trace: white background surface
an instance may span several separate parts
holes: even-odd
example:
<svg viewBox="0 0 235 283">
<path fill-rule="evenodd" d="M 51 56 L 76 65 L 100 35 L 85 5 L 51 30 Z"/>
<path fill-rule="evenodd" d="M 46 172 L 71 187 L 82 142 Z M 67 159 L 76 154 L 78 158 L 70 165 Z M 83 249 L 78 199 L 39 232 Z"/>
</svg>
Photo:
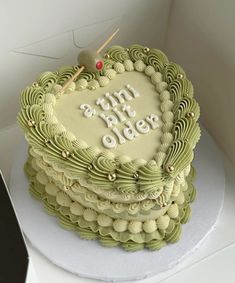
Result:
<svg viewBox="0 0 235 283">
<path fill-rule="evenodd" d="M 196 169 L 196 175 L 195 186 L 197 190 L 197 194 L 196 201 L 191 204 L 192 214 L 191 220 L 186 225 L 182 225 L 182 233 L 180 241 L 173 245 L 168 245 L 159 251 L 155 252 L 144 250 L 133 253 L 127 252 L 117 247 L 110 249 L 102 247 L 97 241 L 84 241 L 71 231 L 61 229 L 55 217 L 49 217 L 43 209 L 43 204 L 33 199 L 28 192 L 29 182 L 23 170 L 27 157 L 28 145 L 23 139 L 15 155 L 15 159 L 13 164 L 9 189 L 16 209 L 21 226 L 31 244 L 51 261 L 57 265 L 73 273 L 86 277 L 111 281 L 140 279 L 152 276 L 173 268 L 177 264 L 183 262 L 184 259 L 191 256 L 215 227 L 222 208 L 225 188 L 224 179 L 224 170 L 220 153 L 208 133 L 203 128 L 202 133 L 202 137 L 197 147 L 193 164 Z M 156 276 L 156 280 L 160 277 Z"/>
<path fill-rule="evenodd" d="M 192 81 L 195 88 L 196 96 L 199 102 L 202 112 L 201 116 L 206 126 L 229 157 L 235 164 L 235 149 L 234 145 L 235 137 L 235 113 L 234 109 L 235 105 L 235 94 L 234 96 L 235 85 L 235 0 L 178 0 L 173 2 L 169 19 L 167 38 L 165 45 L 166 52 L 173 61 L 177 62 L 183 66 L 187 75 Z"/>
<path fill-rule="evenodd" d="M 1 37 L 0 56 L 0 83 L 1 87 L 0 104 L 0 166 L 8 182 L 10 169 L 19 136 L 19 131 L 14 124 L 19 105 L 18 100 L 18 95 L 22 88 L 34 81 L 38 74 L 44 70 L 53 70 L 62 64 L 74 64 L 78 46 L 83 47 L 89 45 L 98 46 L 103 39 L 101 35 L 106 28 L 111 30 L 119 20 L 122 32 L 116 39 L 116 43 L 125 44 L 136 42 L 149 46 L 156 46 L 166 51 L 171 59 L 181 64 L 188 74 L 196 89 L 196 96 L 201 104 L 203 121 L 229 159 L 235 161 L 234 133 L 235 119 L 234 102 L 235 76 L 235 15 L 235 1 L 231 0 L 220 1 L 216 0 L 180 0 L 176 1 L 164 0 L 108 0 L 86 0 L 49 0 L 9 0 L 2 3 L 0 11 L 0 33 Z M 225 157 L 226 179 L 226 190 L 224 208 L 218 226 L 193 257 L 187 260 L 182 267 L 195 261 L 200 261 L 163 282 L 223 282 L 235 282 L 235 270 L 233 266 L 235 251 L 235 227 L 234 223 L 235 209 L 235 167 Z M 94 281 L 78 278 L 53 265 L 30 247 L 30 253 L 33 259 L 40 283 L 55 282 L 59 283 L 88 282 Z M 142 281 L 146 283 L 156 282 L 153 278 Z M 25 55 L 24 53 L 38 53 L 42 56 Z M 94 9 L 90 8 L 93 3 L 98 6 Z"/>
</svg>

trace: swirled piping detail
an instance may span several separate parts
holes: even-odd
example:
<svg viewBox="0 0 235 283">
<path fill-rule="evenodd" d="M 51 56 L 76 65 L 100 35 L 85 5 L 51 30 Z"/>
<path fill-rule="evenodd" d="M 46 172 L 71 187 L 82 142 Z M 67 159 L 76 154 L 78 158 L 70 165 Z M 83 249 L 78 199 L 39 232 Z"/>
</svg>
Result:
<svg viewBox="0 0 235 283">
<path fill-rule="evenodd" d="M 51 153 L 47 156 L 47 161 L 52 162 L 57 162 L 57 169 L 60 171 L 66 166 L 66 161 L 63 165 L 63 162 L 58 162 L 59 161 L 68 159 L 73 151 L 73 145 L 72 141 L 71 141 L 66 138 L 62 136 L 54 136 L 44 149 L 44 153 L 45 152 Z"/>
<path fill-rule="evenodd" d="M 59 132 L 53 125 L 42 122 L 40 122 L 36 127 L 32 128 L 32 130 L 28 133 L 28 137 L 30 138 L 31 143 L 34 147 L 36 149 L 40 151 L 41 149 L 42 148 L 53 139 L 56 134 L 59 134 Z"/>
<path fill-rule="evenodd" d="M 182 68 L 182 67 L 175 63 L 171 63 L 167 65 L 166 65 L 164 69 L 162 71 L 163 76 L 163 80 L 169 84 L 170 83 L 176 79 L 178 78 L 178 76 L 182 77 L 182 78 L 187 76 Z"/>
<path fill-rule="evenodd" d="M 193 148 L 200 138 L 200 128 L 198 124 L 192 119 L 182 118 L 178 120 L 177 121 L 174 125 L 173 129 L 174 137 L 175 140 L 180 139 L 188 141 L 191 144 L 192 148 Z"/>
<path fill-rule="evenodd" d="M 171 100 L 174 102 L 181 99 L 185 97 L 189 97 L 192 98 L 193 96 L 194 91 L 192 83 L 187 79 L 185 78 L 179 79 L 181 78 L 174 80 L 168 85 L 168 89 L 171 95 Z"/>
<path fill-rule="evenodd" d="M 65 150 L 69 151 L 69 155 L 73 150 L 73 145 L 72 141 L 65 137 L 66 136 L 61 135 L 59 136 L 55 136 L 55 137 L 52 141 L 53 144 L 55 149 L 58 149 L 60 153 L 64 150 Z M 63 156 L 65 158 L 69 156 L 66 156 L 62 155 L 62 158 Z"/>
<path fill-rule="evenodd" d="M 21 108 L 25 109 L 28 105 L 29 106 L 36 104 L 40 105 L 43 101 L 43 97 L 45 96 L 45 92 L 43 88 L 39 87 L 36 88 L 32 86 L 29 86 L 31 87 L 27 87 L 24 91 L 22 91 L 20 98 Z"/>
<path fill-rule="evenodd" d="M 172 143 L 172 144 L 168 150 L 166 158 L 164 161 L 163 166 L 165 168 L 168 166 L 173 166 L 173 171 L 169 174 L 174 178 L 192 161 L 193 157 L 193 153 L 191 148 L 187 142 L 183 140 L 177 140 Z"/>
<path fill-rule="evenodd" d="M 46 162 L 36 155 L 34 151 L 30 150 L 31 154 L 35 155 L 37 165 L 41 168 L 41 170 L 45 171 L 47 175 L 49 178 L 53 178 L 54 180 L 57 184 L 62 183 L 62 185 L 70 186 L 72 191 L 77 195 L 77 194 L 81 195 L 88 193 L 88 187 L 87 189 L 78 183 L 73 183 L 72 180 L 67 178 L 64 174 L 56 172 L 54 169 L 49 166 Z M 155 205 L 155 202 L 150 202 L 147 200 L 143 202 L 142 201 L 146 199 L 152 199 L 156 201 L 159 205 L 159 203 L 157 200 L 162 193 L 163 191 L 163 187 L 161 187 L 157 188 L 148 194 L 144 192 L 139 192 L 135 195 L 132 194 L 132 202 L 141 202 L 141 208 L 145 211 L 149 210 L 149 209 Z M 106 189 L 105 192 L 104 198 L 112 199 L 118 201 L 116 202 L 120 201 L 120 197 L 125 196 L 123 199 L 127 201 L 126 196 L 131 196 L 124 193 L 120 192 L 122 193 L 117 194 L 117 192 L 113 190 L 108 191 Z M 113 208 L 116 213 L 119 213 L 125 210 L 126 205 L 122 204 L 120 208 L 120 203 L 116 203 L 116 205 L 113 201 Z M 95 193 L 99 195 L 102 192 L 95 188 Z M 117 196 L 119 200 L 116 200 L 116 198 Z M 167 184 L 167 187 L 169 187 L 169 184 Z M 101 200 L 102 200 L 102 196 L 101 195 Z M 163 204 L 164 202 L 160 203 Z M 115 210 L 114 208 L 115 205 Z"/>
<path fill-rule="evenodd" d="M 83 188 L 78 185 L 78 192 L 80 191 L 79 199 L 81 202 L 86 204 L 87 202 L 96 203 L 100 211 L 101 210 L 105 210 L 109 209 L 113 207 L 113 209 L 116 213 L 120 213 L 127 209 L 129 214 L 136 214 L 140 209 L 144 211 L 148 211 L 155 206 L 156 202 L 158 203 L 158 200 L 152 201 L 154 200 L 145 200 L 142 202 L 135 203 L 129 204 L 123 204 L 119 203 L 115 204 L 105 200 L 99 199 L 98 198 L 94 193 L 88 191 L 84 188 Z M 71 180 L 65 178 L 63 174 L 60 174 L 62 179 L 60 181 L 67 187 L 71 187 L 71 188 L 76 184 Z M 54 192 L 58 193 L 58 189 L 57 188 L 55 192 L 55 186 L 54 184 L 51 188 L 52 182 L 50 183 L 49 182 L 50 188 L 48 187 L 47 193 L 51 194 L 52 191 L 52 195 L 57 196 Z M 172 184 L 171 184 L 170 188 L 169 185 L 164 188 L 164 192 L 163 194 L 165 195 L 169 193 L 168 186 L 171 191 L 172 187 L 173 189 Z M 48 174 L 50 170 L 50 168 L 46 167 L 39 170 L 44 170 L 39 172 L 44 172 L 44 171 Z M 49 174 L 48 176 L 53 176 L 51 177 L 55 180 L 53 182 L 57 182 L 58 185 L 57 177 Z M 44 176 L 43 179 L 40 176 L 40 182 L 42 182 L 46 184 L 47 181 L 43 181 L 44 179 L 49 180 L 44 178 L 47 176 Z M 166 201 L 166 196 L 163 201 L 164 204 Z M 191 193 L 191 189 L 188 193 L 186 194 L 188 195 Z M 72 196 L 69 191 L 68 193 L 71 198 Z M 41 163 L 38 163 L 38 159 L 37 158 L 37 163 L 41 166 Z M 26 163 L 31 162 L 31 158 L 30 160 Z M 40 173 L 36 175 L 41 176 Z M 63 186 L 61 189 L 63 190 Z M 188 196 L 187 200 L 189 200 Z M 32 164 L 33 166 L 33 161 Z"/>
<path fill-rule="evenodd" d="M 106 51 L 106 52 L 110 57 L 110 59 L 116 62 L 117 62 L 117 61 L 122 63 L 126 60 L 129 59 L 129 56 L 127 51 L 121 46 L 119 46 L 115 45 L 117 46 L 112 46 L 111 48 Z"/>
<path fill-rule="evenodd" d="M 90 148 L 86 149 L 78 149 L 74 150 L 73 154 L 73 158 L 70 159 L 68 163 L 69 163 L 68 166 L 70 167 L 70 171 L 72 172 L 76 172 L 77 175 L 81 177 L 84 176 L 86 176 L 89 171 L 89 170 L 91 167 L 92 162 L 96 156 L 97 154 L 96 152 L 91 149 L 93 148 Z"/>
<path fill-rule="evenodd" d="M 149 65 L 153 66 L 156 71 L 161 71 L 163 70 L 165 65 L 169 63 L 167 56 L 161 51 L 157 49 L 151 49 L 148 55 L 145 60 L 145 62 L 148 66 Z"/>
<path fill-rule="evenodd" d="M 192 118 L 196 121 L 197 121 L 200 115 L 200 109 L 198 104 L 194 99 L 187 97 L 185 98 L 184 98 L 175 103 L 172 110 L 174 114 L 175 120 L 177 120 L 181 118 L 186 116 L 187 114 L 191 112 L 195 116 Z"/>
<path fill-rule="evenodd" d="M 144 61 L 144 60 L 146 56 L 146 55 L 143 51 L 144 47 L 140 45 L 136 44 L 134 44 L 129 47 L 129 53 L 130 59 L 134 62 L 138 61 L 139 60 Z"/>
<path fill-rule="evenodd" d="M 104 188 L 109 188 L 113 186 L 113 182 L 107 182 L 109 174 L 114 174 L 114 172 L 116 169 L 116 163 L 113 161 L 102 156 L 101 156 L 96 159 L 96 160 L 92 162 L 92 167 L 90 168 L 88 176 L 89 176 L 89 179 L 93 184 L 102 186 Z"/>
<path fill-rule="evenodd" d="M 162 172 L 158 166 L 153 166 L 147 165 L 139 168 L 138 172 L 139 176 L 137 183 L 140 187 L 140 191 L 144 191 L 149 193 L 154 191 L 160 187 L 164 186 L 163 185 L 166 180 L 166 176 L 163 175 Z"/>
<path fill-rule="evenodd" d="M 138 167 L 134 162 L 126 162 L 128 163 L 121 164 L 117 169 L 117 178 L 115 182 L 116 186 L 117 184 L 117 189 L 122 192 L 127 193 L 125 192 L 132 193 L 137 193 L 136 182 L 138 179 L 138 175 L 137 171 Z M 136 178 L 133 178 L 135 174 L 136 174 Z"/>
<path fill-rule="evenodd" d="M 50 91 L 50 90 L 55 83 L 57 82 L 57 75 L 55 73 L 49 72 L 44 72 L 39 78 L 38 82 L 39 86 L 40 86 L 45 89 L 45 90 Z"/>
<path fill-rule="evenodd" d="M 95 79 L 96 77 L 96 73 L 86 72 L 82 72 L 79 76 L 79 78 L 83 78 L 84 79 L 88 82 L 90 82 L 90 81 Z"/>
<path fill-rule="evenodd" d="M 18 121 L 22 127 L 23 127 L 26 132 L 28 131 L 36 125 L 40 123 L 44 118 L 45 117 L 45 113 L 44 112 L 40 106 L 35 104 L 35 105 L 30 106 L 26 106 L 25 108 L 21 110 L 21 112 L 18 116 Z"/>
<path fill-rule="evenodd" d="M 73 76 L 76 71 L 75 70 L 73 66 L 65 66 L 63 67 L 58 70 L 58 74 L 57 83 L 61 85 L 63 85 L 67 80 Z"/>
</svg>

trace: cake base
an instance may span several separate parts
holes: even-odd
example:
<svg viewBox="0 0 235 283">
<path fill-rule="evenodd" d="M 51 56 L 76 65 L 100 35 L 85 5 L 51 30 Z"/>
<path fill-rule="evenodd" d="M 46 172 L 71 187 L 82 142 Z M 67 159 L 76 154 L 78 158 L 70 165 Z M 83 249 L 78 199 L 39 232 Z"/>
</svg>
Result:
<svg viewBox="0 0 235 283">
<path fill-rule="evenodd" d="M 180 241 L 175 244 L 170 244 L 159 251 L 152 252 L 147 250 L 143 250 L 133 253 L 125 251 L 118 247 L 108 248 L 103 247 L 95 241 L 90 241 L 81 239 L 73 232 L 62 229 L 58 224 L 56 218 L 48 215 L 43 209 L 43 204 L 34 200 L 30 195 L 28 191 L 28 180 L 24 174 L 23 167 L 27 157 L 27 146 L 26 142 L 19 143 L 19 152 L 13 165 L 10 186 L 11 195 L 17 211 L 20 222 L 24 232 L 32 245 L 51 261 L 55 264 L 79 276 L 109 281 L 117 281 L 141 279 L 157 274 L 171 268 L 185 257 L 191 254 L 214 228 L 223 204 L 224 186 L 224 175 L 222 158 L 214 142 L 204 129 L 202 135 L 202 139 L 197 147 L 193 164 L 195 166 L 197 174 L 195 185 L 197 192 L 197 197 L 195 201 L 191 206 L 192 210 L 192 217 L 188 224 L 182 225 L 182 235 Z"/>
</svg>

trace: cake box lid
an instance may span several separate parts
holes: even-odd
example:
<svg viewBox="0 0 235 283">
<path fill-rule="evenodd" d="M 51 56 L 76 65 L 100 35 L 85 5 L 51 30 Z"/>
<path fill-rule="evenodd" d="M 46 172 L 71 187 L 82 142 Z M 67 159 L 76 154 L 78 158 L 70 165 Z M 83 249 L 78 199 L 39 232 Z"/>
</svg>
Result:
<svg viewBox="0 0 235 283">
<path fill-rule="evenodd" d="M 38 282 L 33 266 L 32 261 L 28 254 L 27 247 L 24 237 L 22 233 L 15 209 L 10 196 L 3 175 L 0 169 L 0 204 L 1 224 L 1 239 L 0 243 L 1 257 L 1 263 L 0 282 L 28 283 L 36 283 Z"/>
</svg>

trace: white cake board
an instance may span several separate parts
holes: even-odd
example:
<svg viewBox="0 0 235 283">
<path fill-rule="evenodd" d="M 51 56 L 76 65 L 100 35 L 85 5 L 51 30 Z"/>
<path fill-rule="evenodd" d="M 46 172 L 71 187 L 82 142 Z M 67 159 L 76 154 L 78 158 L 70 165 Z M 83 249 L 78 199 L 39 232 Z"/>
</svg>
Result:
<svg viewBox="0 0 235 283">
<path fill-rule="evenodd" d="M 27 146 L 26 142 L 19 143 L 19 153 L 13 165 L 10 186 L 11 195 L 16 208 L 21 225 L 24 232 L 32 245 L 51 261 L 55 264 L 71 272 L 80 276 L 108 281 L 116 281 L 140 279 L 155 275 L 171 268 L 178 263 L 184 258 L 192 253 L 214 228 L 222 207 L 225 187 L 224 178 L 223 162 L 220 154 L 214 142 L 204 129 L 203 134 L 200 142 L 197 147 L 194 164 L 197 174 L 196 183 L 197 193 L 197 197 L 195 201 L 192 205 L 192 217 L 189 223 L 183 225 L 182 236 L 178 243 L 168 245 L 159 251 L 152 252 L 148 250 L 144 250 L 132 253 L 125 251 L 118 247 L 112 248 L 107 248 L 103 247 L 96 241 L 92 240 L 88 241 L 80 239 L 74 232 L 64 230 L 59 226 L 55 217 L 47 215 L 42 208 L 42 203 L 33 199 L 28 192 L 28 181 L 23 171 L 23 166 L 27 157 Z"/>
</svg>

